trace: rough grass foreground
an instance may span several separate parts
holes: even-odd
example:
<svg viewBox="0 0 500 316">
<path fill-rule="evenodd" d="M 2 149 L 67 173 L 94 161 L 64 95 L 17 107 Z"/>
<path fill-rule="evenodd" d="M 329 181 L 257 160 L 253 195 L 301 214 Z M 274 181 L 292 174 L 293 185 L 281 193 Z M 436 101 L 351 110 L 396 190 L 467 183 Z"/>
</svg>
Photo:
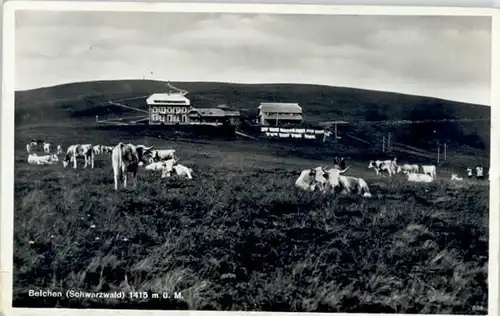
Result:
<svg viewBox="0 0 500 316">
<path fill-rule="evenodd" d="M 487 302 L 488 186 L 454 186 L 450 184 L 413 185 L 400 181 L 378 180 L 370 183 L 375 197 L 370 199 L 348 196 L 326 196 L 297 192 L 292 185 L 297 174 L 281 170 L 267 171 L 226 172 L 211 168 L 195 169 L 195 181 L 161 180 L 157 174 L 142 174 L 138 189 L 114 193 L 110 168 L 87 170 L 62 170 L 61 166 L 33 167 L 23 165 L 16 171 L 15 200 L 14 305 L 21 306 L 97 307 L 282 311 L 440 313 L 486 314 Z M 104 291 L 125 291 L 182 292 L 183 299 L 130 300 L 34 299 L 27 296 L 28 289 Z"/>
</svg>

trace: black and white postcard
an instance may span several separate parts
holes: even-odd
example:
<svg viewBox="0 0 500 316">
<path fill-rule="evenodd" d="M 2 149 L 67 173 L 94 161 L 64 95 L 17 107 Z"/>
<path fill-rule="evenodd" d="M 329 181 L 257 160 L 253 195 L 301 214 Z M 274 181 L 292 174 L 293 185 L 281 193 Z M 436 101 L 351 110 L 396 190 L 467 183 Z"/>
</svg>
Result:
<svg viewBox="0 0 500 316">
<path fill-rule="evenodd" d="M 2 129 L 2 309 L 47 312 L 65 309 L 117 310 L 423 314 L 491 314 L 497 307 L 498 274 L 498 144 L 495 137 L 492 91 L 495 10 L 485 9 L 269 5 L 145 3 L 9 2 L 4 6 Z"/>
</svg>

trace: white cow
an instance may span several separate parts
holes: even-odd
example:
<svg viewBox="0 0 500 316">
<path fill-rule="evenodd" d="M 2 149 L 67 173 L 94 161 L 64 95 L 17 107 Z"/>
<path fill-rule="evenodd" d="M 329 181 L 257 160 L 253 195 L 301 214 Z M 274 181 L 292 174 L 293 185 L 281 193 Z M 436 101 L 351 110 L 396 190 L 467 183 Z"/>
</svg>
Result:
<svg viewBox="0 0 500 316">
<path fill-rule="evenodd" d="M 454 181 L 463 181 L 463 178 L 458 176 L 457 174 L 453 173 L 451 175 L 451 180 Z"/>
<path fill-rule="evenodd" d="M 319 175 L 321 175 L 322 176 L 316 178 L 316 181 L 321 184 L 322 184 L 320 188 L 324 192 L 330 191 L 333 190 L 340 185 L 339 179 L 340 175 L 346 172 L 349 167 L 348 167 L 343 170 L 341 170 L 338 168 L 332 168 L 327 170 L 323 168 L 321 169 L 323 173 Z"/>
<path fill-rule="evenodd" d="M 327 181 L 328 174 L 324 168 L 320 167 L 315 167 L 317 168 L 312 168 L 301 171 L 301 173 L 295 182 L 295 186 L 300 189 L 306 191 L 314 191 L 318 188 L 322 190 Z"/>
<path fill-rule="evenodd" d="M 476 178 L 479 179 L 484 179 L 484 170 L 482 166 L 478 165 L 477 167 L 476 165 Z"/>
<path fill-rule="evenodd" d="M 170 177 L 172 172 L 174 172 L 174 165 L 175 167 L 179 159 L 177 158 L 172 158 L 165 161 L 162 161 L 163 165 L 162 172 L 162 176 L 160 177 L 165 178 Z"/>
<path fill-rule="evenodd" d="M 92 149 L 92 144 L 76 144 L 68 147 L 65 157 L 63 161 L 63 167 L 66 168 L 70 162 L 73 162 L 74 169 L 78 168 L 77 167 L 77 158 L 84 158 L 84 168 L 87 168 L 88 164 L 90 164 L 92 169 L 94 168 L 94 157 L 95 159 L 94 153 Z"/>
<path fill-rule="evenodd" d="M 57 147 L 56 151 L 57 155 L 61 154 L 63 151 L 62 146 L 59 144 Z"/>
<path fill-rule="evenodd" d="M 101 154 L 102 150 L 102 146 L 100 145 L 94 145 L 92 148 L 92 150 L 94 154 L 94 155 L 98 155 Z"/>
<path fill-rule="evenodd" d="M 408 181 L 411 182 L 420 182 L 429 183 L 433 181 L 434 179 L 435 178 L 430 175 L 422 173 L 409 173 L 407 175 L 408 177 Z"/>
<path fill-rule="evenodd" d="M 101 146 L 101 149 L 102 153 L 106 153 L 111 154 L 114 147 L 112 146 Z"/>
<path fill-rule="evenodd" d="M 131 144 L 124 144 L 121 142 L 113 148 L 111 156 L 113 169 L 115 190 L 118 191 L 119 183 L 122 183 L 123 187 L 127 188 L 127 174 L 132 172 L 133 185 L 135 189 L 137 182 L 137 176 L 140 162 L 145 162 L 150 159 L 152 146 L 148 147 L 141 145 L 136 146 Z"/>
<path fill-rule="evenodd" d="M 45 142 L 41 140 L 32 139 L 30 142 L 30 145 L 32 149 L 37 147 L 39 144 L 43 144 Z"/>
<path fill-rule="evenodd" d="M 154 150 L 152 153 L 151 160 L 152 158 L 151 162 L 161 161 L 164 160 L 176 158 L 175 155 L 176 150 L 174 149 L 165 149 L 161 150 Z"/>
<path fill-rule="evenodd" d="M 45 153 L 50 153 L 50 149 L 51 145 L 50 143 L 45 143 L 44 141 L 43 145 L 43 149 Z"/>
<path fill-rule="evenodd" d="M 373 160 L 369 162 L 368 169 L 374 169 L 374 170 L 378 176 L 380 172 L 380 170 L 379 168 L 382 163 L 383 162 L 379 160 L 373 161 Z"/>
<path fill-rule="evenodd" d="M 192 169 L 180 164 L 177 164 L 172 167 L 173 171 L 176 175 L 177 176 L 181 178 L 193 179 L 192 174 L 193 170 Z M 167 169 L 164 169 L 164 173 L 165 171 Z M 162 177 L 163 179 L 163 174 Z"/>
<path fill-rule="evenodd" d="M 467 174 L 468 178 L 472 178 L 473 176 L 473 169 L 470 167 L 468 167 L 467 170 Z"/>
<path fill-rule="evenodd" d="M 419 168 L 417 164 L 402 164 L 404 165 L 397 166 L 397 173 L 398 173 L 402 172 L 406 174 L 407 173 L 418 173 Z"/>
<path fill-rule="evenodd" d="M 29 154 L 27 160 L 28 164 L 35 165 L 41 165 L 54 164 L 58 162 L 58 160 L 57 155 L 53 154 L 51 155 L 37 156 L 37 154 Z"/>
<path fill-rule="evenodd" d="M 145 166 L 145 170 L 150 171 L 160 171 L 166 168 L 166 163 L 163 161 L 158 161 L 160 162 L 155 162 L 148 164 L 150 165 Z"/>
<path fill-rule="evenodd" d="M 342 188 L 342 193 L 346 194 L 350 193 L 354 190 L 356 190 L 358 194 L 362 195 L 364 197 L 370 197 L 372 196 L 370 192 L 369 188 L 365 180 L 361 178 L 350 176 L 346 176 L 340 175 L 339 178 L 340 187 Z"/>
<path fill-rule="evenodd" d="M 327 186 L 324 188 L 327 188 L 333 192 L 337 187 L 341 189 L 341 194 L 349 194 L 355 190 L 356 192 L 364 197 L 372 197 L 368 185 L 364 179 L 351 176 L 347 176 L 341 175 L 348 170 L 349 166 L 343 170 L 340 170 L 336 168 L 329 169 L 327 172 L 328 173 L 327 180 Z"/>
<path fill-rule="evenodd" d="M 436 166 L 434 165 L 424 165 L 420 166 L 422 167 L 423 174 L 427 174 L 434 178 L 436 178 Z"/>
<path fill-rule="evenodd" d="M 381 171 L 385 171 L 388 172 L 389 176 L 392 177 L 392 174 L 396 173 L 396 168 L 397 166 L 394 160 L 386 160 L 384 161 L 378 160 L 374 161 L 370 161 L 369 164 L 368 168 L 370 169 L 374 169 L 377 175 L 379 175 Z"/>
</svg>

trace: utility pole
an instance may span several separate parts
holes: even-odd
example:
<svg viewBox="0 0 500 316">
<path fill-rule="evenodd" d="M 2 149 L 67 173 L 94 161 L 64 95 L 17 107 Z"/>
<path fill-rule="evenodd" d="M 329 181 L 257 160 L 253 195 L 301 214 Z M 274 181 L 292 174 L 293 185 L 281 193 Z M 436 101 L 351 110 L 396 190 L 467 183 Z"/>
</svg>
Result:
<svg viewBox="0 0 500 316">
<path fill-rule="evenodd" d="M 390 145 L 391 141 L 391 133 L 388 133 L 387 149 L 388 152 L 392 151 L 391 150 L 391 143 Z"/>
<path fill-rule="evenodd" d="M 382 151 L 385 152 L 385 136 L 383 136 Z"/>
<path fill-rule="evenodd" d="M 437 157 L 437 162 L 439 165 L 440 159 L 440 145 L 438 141 Z"/>
<path fill-rule="evenodd" d="M 447 143 L 444 143 L 444 159 L 446 162 L 447 158 Z"/>
<path fill-rule="evenodd" d="M 337 139 L 338 136 L 337 123 L 336 121 L 334 124 L 334 129 L 335 139 L 337 142 L 338 137 Z"/>
</svg>

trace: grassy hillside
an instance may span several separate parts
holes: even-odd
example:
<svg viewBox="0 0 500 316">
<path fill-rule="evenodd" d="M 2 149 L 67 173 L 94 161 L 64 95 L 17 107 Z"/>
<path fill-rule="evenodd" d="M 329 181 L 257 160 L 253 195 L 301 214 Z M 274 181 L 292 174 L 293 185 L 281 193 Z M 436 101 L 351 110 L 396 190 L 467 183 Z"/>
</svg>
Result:
<svg viewBox="0 0 500 316">
<path fill-rule="evenodd" d="M 130 127 L 103 129 L 95 128 L 95 115 L 134 114 L 115 107 L 100 105 L 103 101 L 164 91 L 164 83 L 148 81 L 115 81 L 72 84 L 16 93 L 16 122 L 13 301 L 15 307 L 131 308 L 250 311 L 485 314 L 488 300 L 488 210 L 489 182 L 466 179 L 462 182 L 449 181 L 452 172 L 466 177 L 465 166 L 475 162 L 487 163 L 483 146 L 489 139 L 489 123 L 407 125 L 401 128 L 365 122 L 389 119 L 489 118 L 489 108 L 428 98 L 342 88 L 300 85 L 244 85 L 209 83 L 173 83 L 187 90 L 194 106 L 213 106 L 223 102 L 240 109 L 255 109 L 260 101 L 300 102 L 308 120 L 344 119 L 352 122 L 339 143 L 303 144 L 269 143 L 244 140 L 208 140 L 164 135 L 160 138 Z M 173 178 L 161 180 L 160 174 L 140 169 L 138 187 L 114 191 L 111 159 L 108 154 L 97 155 L 95 168 L 64 169 L 61 164 L 38 166 L 27 164 L 26 142 L 32 137 L 40 137 L 67 148 L 70 144 L 83 143 L 114 145 L 120 142 L 140 143 L 158 148 L 175 148 L 182 164 L 193 169 L 194 180 Z M 431 143 L 426 151 L 424 143 L 446 138 L 456 140 L 448 153 L 448 160 L 439 165 L 435 183 L 409 183 L 400 173 L 390 178 L 377 176 L 366 166 L 376 146 L 375 138 L 385 132 L 393 132 L 393 148 L 401 161 L 436 163 Z M 331 166 L 333 156 L 346 155 L 350 168 L 347 175 L 365 178 L 373 198 L 351 195 L 299 192 L 293 185 L 301 170 L 314 166 Z M 29 289 L 50 289 L 54 291 L 125 292 L 128 298 L 117 300 L 28 297 Z M 181 298 L 153 299 L 153 293 L 183 293 Z M 135 292 L 147 293 L 151 299 L 141 299 L 128 295 Z M 127 103 L 145 107 L 144 100 L 139 98 Z"/>
<path fill-rule="evenodd" d="M 313 165 L 327 165 L 329 160 L 323 161 L 273 155 L 266 147 L 252 142 L 213 142 L 209 143 L 171 142 L 149 139 L 147 145 L 174 146 L 183 164 L 193 168 L 195 180 L 161 179 L 159 174 L 140 170 L 138 188 L 114 192 L 110 158 L 107 154 L 98 156 L 95 169 L 67 169 L 60 166 L 32 166 L 25 163 L 26 155 L 21 146 L 16 153 L 14 268 L 14 307 L 129 308 L 252 311 L 464 314 L 485 314 L 487 305 L 488 237 L 488 182 L 471 180 L 455 183 L 448 181 L 450 170 L 439 169 L 437 182 L 430 184 L 408 183 L 404 177 L 378 177 L 362 163 L 351 161 L 349 175 L 363 177 L 370 186 L 373 198 L 367 199 L 354 195 L 324 195 L 298 191 L 292 186 L 300 171 Z M 54 291 L 125 292 L 128 298 L 122 300 L 49 298 L 31 297 L 27 295 L 29 289 L 50 289 Z M 91 140 L 101 141 L 98 131 L 79 133 L 70 129 L 61 131 L 58 141 L 65 138 L 75 142 Z M 149 293 L 181 292 L 183 299 L 131 299 L 128 293 L 136 291 Z M 108 133 L 106 143 L 136 141 L 130 136 Z"/>
<path fill-rule="evenodd" d="M 373 143 L 381 139 L 383 133 L 392 132 L 394 141 L 423 148 L 433 148 L 438 140 L 448 142 L 452 147 L 467 146 L 482 150 L 489 148 L 490 139 L 490 107 L 449 101 L 433 98 L 347 88 L 313 85 L 291 84 L 247 84 L 192 82 L 178 82 L 173 84 L 190 92 L 188 96 L 194 106 L 203 107 L 215 106 L 224 103 L 241 110 L 248 115 L 255 114 L 257 107 L 261 101 L 298 102 L 302 106 L 307 120 L 311 122 L 340 119 L 352 122 L 345 132 Z M 109 117 L 125 115 L 140 115 L 140 113 L 109 105 L 103 106 L 106 101 L 135 97 L 137 99 L 124 101 L 126 104 L 146 109 L 145 98 L 152 93 L 166 91 L 165 82 L 143 80 L 124 80 L 75 83 L 46 88 L 16 92 L 16 127 L 58 124 L 62 123 L 85 124 L 94 121 L 96 115 Z M 427 120 L 464 119 L 483 119 L 487 121 L 457 122 L 449 123 L 435 122 L 407 125 L 386 125 L 379 122 L 386 120 Z"/>
</svg>

